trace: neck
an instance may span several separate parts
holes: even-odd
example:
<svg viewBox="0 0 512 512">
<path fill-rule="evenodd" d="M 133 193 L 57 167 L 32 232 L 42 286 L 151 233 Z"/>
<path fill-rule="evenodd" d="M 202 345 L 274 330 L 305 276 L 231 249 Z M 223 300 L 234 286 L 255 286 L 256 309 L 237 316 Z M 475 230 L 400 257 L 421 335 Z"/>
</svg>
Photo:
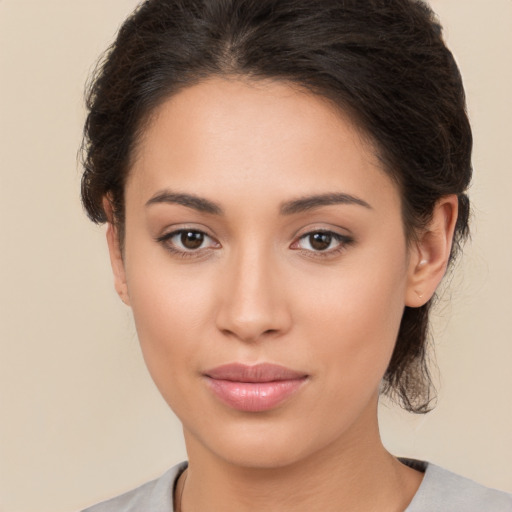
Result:
<svg viewBox="0 0 512 512">
<path fill-rule="evenodd" d="M 304 512 L 334 510 L 394 512 L 404 510 L 410 502 L 421 482 L 421 474 L 403 465 L 388 453 L 382 445 L 376 420 L 374 425 L 363 433 L 357 428 L 342 439 L 309 456 L 283 466 L 259 468 L 243 466 L 223 459 L 210 451 L 185 432 L 189 457 L 189 466 L 186 486 L 183 496 L 181 512 L 198 512 L 206 510 L 210 512 L 250 512 L 264 510 L 268 512 Z"/>
</svg>

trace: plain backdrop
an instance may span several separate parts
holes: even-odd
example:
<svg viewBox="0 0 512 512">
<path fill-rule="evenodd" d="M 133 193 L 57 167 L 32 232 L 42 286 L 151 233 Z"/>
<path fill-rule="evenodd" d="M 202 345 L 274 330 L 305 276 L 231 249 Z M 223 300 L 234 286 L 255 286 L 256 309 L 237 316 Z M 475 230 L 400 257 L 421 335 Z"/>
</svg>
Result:
<svg viewBox="0 0 512 512">
<path fill-rule="evenodd" d="M 114 293 L 104 238 L 104 228 L 92 225 L 83 214 L 79 199 L 79 171 L 76 160 L 84 117 L 83 86 L 99 54 L 113 38 L 122 20 L 136 6 L 136 0 L 0 0 L 0 499 L 1 512 L 69 512 L 114 495 L 159 475 L 169 466 L 185 458 L 180 426 L 159 395 L 144 368 L 129 310 L 123 306 Z M 427 416 L 411 416 L 388 404 L 381 408 L 382 436 L 394 454 L 430 460 L 488 485 L 512 491 L 510 460 L 512 453 L 512 178 L 510 152 L 512 141 L 512 0 L 431 0 L 445 27 L 446 37 L 457 58 L 464 76 L 475 139 L 474 182 L 470 192 L 474 207 L 473 236 L 435 315 L 435 341 L 440 376 L 438 408 Z"/>
</svg>

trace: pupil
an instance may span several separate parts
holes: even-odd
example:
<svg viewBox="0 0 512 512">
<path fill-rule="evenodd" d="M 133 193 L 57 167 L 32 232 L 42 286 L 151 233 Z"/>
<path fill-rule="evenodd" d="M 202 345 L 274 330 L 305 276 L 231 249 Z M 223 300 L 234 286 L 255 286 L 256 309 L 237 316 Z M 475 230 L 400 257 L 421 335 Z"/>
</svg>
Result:
<svg viewBox="0 0 512 512">
<path fill-rule="evenodd" d="M 190 232 L 183 232 L 181 235 L 181 242 L 185 248 L 190 249 L 195 249 L 199 248 L 202 244 L 204 240 L 204 234 L 199 232 L 188 231 Z"/>
<path fill-rule="evenodd" d="M 332 240 L 332 236 L 326 233 L 316 233 L 310 236 L 310 243 L 313 248 L 320 251 L 327 249 L 330 245 Z"/>
</svg>

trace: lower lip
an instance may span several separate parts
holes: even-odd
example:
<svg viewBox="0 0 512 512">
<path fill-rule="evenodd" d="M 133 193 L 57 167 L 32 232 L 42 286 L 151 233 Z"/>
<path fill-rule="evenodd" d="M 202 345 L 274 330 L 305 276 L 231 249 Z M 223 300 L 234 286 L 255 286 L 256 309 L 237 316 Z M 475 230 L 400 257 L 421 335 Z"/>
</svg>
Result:
<svg viewBox="0 0 512 512">
<path fill-rule="evenodd" d="M 307 379 L 305 378 L 279 381 L 250 383 L 215 379 L 207 377 L 207 381 L 211 390 L 222 402 L 237 410 L 249 412 L 258 412 L 270 410 L 280 405 L 297 392 Z"/>
</svg>

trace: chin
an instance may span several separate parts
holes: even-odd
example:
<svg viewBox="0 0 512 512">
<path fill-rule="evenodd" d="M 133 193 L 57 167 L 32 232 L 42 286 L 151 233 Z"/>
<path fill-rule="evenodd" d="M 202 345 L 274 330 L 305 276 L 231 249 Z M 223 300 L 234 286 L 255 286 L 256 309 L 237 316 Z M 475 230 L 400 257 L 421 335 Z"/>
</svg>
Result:
<svg viewBox="0 0 512 512">
<path fill-rule="evenodd" d="M 255 442 L 230 442 L 228 446 L 218 445 L 214 448 L 218 451 L 216 455 L 232 465 L 249 469 L 277 469 L 292 466 L 297 463 L 304 460 L 307 456 L 303 447 L 295 446 L 293 442 L 283 443 L 266 442 L 262 443 L 261 439 Z"/>
<path fill-rule="evenodd" d="M 187 451 L 192 457 L 194 453 L 203 452 L 205 447 L 214 458 L 222 460 L 228 464 L 249 469 L 276 469 L 292 466 L 311 458 L 336 444 L 339 433 L 339 429 L 323 430 L 323 437 L 317 434 L 322 431 L 317 424 L 308 426 L 304 421 L 300 422 L 288 421 L 264 415 L 232 422 L 226 421 L 220 422 L 215 425 L 211 423 L 199 431 L 191 432 L 184 428 Z"/>
</svg>

